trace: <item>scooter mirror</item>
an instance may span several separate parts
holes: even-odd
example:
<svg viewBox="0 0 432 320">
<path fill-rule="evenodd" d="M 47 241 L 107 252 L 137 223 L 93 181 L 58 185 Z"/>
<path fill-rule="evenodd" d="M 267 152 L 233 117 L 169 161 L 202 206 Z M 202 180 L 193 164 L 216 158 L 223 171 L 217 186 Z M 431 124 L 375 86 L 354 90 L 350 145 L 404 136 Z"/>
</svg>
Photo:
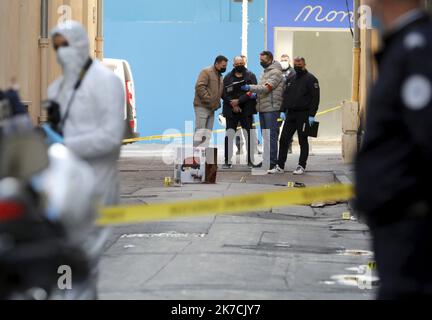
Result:
<svg viewBox="0 0 432 320">
<path fill-rule="evenodd" d="M 47 149 L 47 146 L 41 136 L 35 133 L 28 133 L 26 134 L 0 137 L 0 178 L 8 177 L 12 178 L 28 180 L 34 175 L 41 172 L 49 166 L 49 161 Z"/>
</svg>

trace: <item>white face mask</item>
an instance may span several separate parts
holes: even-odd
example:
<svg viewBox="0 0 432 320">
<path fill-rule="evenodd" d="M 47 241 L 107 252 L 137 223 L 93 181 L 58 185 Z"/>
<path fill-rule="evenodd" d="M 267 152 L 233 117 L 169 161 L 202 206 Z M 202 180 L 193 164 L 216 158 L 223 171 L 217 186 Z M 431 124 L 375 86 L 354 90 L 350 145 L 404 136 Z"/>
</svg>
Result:
<svg viewBox="0 0 432 320">
<path fill-rule="evenodd" d="M 71 48 L 67 47 L 62 47 L 57 50 L 57 61 L 63 69 L 64 68 L 65 68 L 73 52 L 72 52 Z"/>
<path fill-rule="evenodd" d="M 287 70 L 288 69 L 290 65 L 288 61 L 282 61 L 281 64 L 283 70 Z"/>
<path fill-rule="evenodd" d="M 76 80 L 83 67 L 83 62 L 81 57 L 77 49 L 72 47 L 60 47 L 57 52 L 57 60 L 61 67 L 62 67 L 64 76 L 67 83 L 74 83 Z"/>
<path fill-rule="evenodd" d="M 64 71 L 66 71 L 78 69 L 77 73 L 78 71 L 79 73 L 82 67 L 82 60 L 79 53 L 75 48 L 71 47 L 62 47 L 58 49 L 57 54 L 57 60 L 59 64 L 60 64 Z"/>
</svg>

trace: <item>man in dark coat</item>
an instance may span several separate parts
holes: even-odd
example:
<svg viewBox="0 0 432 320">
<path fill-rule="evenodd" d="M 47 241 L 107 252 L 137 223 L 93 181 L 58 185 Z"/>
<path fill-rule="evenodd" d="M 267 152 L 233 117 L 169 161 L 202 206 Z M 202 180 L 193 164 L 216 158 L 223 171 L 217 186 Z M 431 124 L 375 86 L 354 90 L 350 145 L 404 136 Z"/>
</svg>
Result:
<svg viewBox="0 0 432 320">
<path fill-rule="evenodd" d="M 256 95 L 242 91 L 241 87 L 245 85 L 253 85 L 257 84 L 257 79 L 255 75 L 246 68 L 244 59 L 240 55 L 234 59 L 234 69 L 224 78 L 223 105 L 223 114 L 226 119 L 225 156 L 225 162 L 224 169 L 232 169 L 233 141 L 237 131 L 239 124 L 246 133 L 245 137 L 246 139 L 248 154 L 248 164 L 251 169 L 254 165 L 253 163 L 254 157 L 253 152 L 253 148 L 256 138 L 256 134 L 250 134 L 253 127 L 253 115 L 256 114 Z"/>
<path fill-rule="evenodd" d="M 432 178 L 432 37 L 432 21 L 428 14 L 422 10 L 422 0 L 369 0 L 374 17 L 375 26 L 382 36 L 383 46 L 377 57 L 379 76 L 369 97 L 365 137 L 356 161 L 356 206 L 359 212 L 366 220 L 371 230 L 375 255 L 380 282 L 379 299 L 405 299 L 432 298 L 432 274 L 430 270 L 430 258 L 432 250 L 432 198 L 430 192 L 430 182 Z"/>
<path fill-rule="evenodd" d="M 284 97 L 282 107 L 282 111 L 286 112 L 286 117 L 280 141 L 280 147 L 278 161 L 278 165 L 268 173 L 275 174 L 283 174 L 285 169 L 289 146 L 296 131 L 297 131 L 301 150 L 299 162 L 297 167 L 293 174 L 296 175 L 302 175 L 305 173 L 307 162 L 309 155 L 309 146 L 307 128 L 313 124 L 320 104 L 320 88 L 318 80 L 315 76 L 306 69 L 306 60 L 300 56 L 295 59 L 295 70 L 296 74 L 288 79 L 284 93 Z"/>
</svg>

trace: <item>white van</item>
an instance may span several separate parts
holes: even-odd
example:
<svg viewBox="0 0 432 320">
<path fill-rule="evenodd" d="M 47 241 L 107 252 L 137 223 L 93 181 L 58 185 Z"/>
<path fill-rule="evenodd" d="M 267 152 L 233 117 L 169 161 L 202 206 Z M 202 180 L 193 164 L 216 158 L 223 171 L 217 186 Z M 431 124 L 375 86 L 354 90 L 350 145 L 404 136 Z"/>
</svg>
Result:
<svg viewBox="0 0 432 320">
<path fill-rule="evenodd" d="M 136 106 L 135 94 L 134 83 L 132 72 L 129 64 L 126 60 L 116 59 L 104 59 L 102 63 L 113 71 L 121 80 L 124 87 L 125 93 L 124 118 L 127 122 L 129 126 L 127 132 L 126 139 L 135 138 L 139 136 L 137 125 Z"/>
</svg>

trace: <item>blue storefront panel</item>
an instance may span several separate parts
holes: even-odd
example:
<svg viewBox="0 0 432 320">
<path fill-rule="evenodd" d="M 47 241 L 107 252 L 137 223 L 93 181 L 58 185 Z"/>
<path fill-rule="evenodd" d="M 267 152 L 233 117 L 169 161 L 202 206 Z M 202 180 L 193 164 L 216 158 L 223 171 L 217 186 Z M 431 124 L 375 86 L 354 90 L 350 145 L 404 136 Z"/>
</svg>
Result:
<svg viewBox="0 0 432 320">
<path fill-rule="evenodd" d="M 142 136 L 162 134 L 168 128 L 185 131 L 185 121 L 194 121 L 193 102 L 195 81 L 201 69 L 212 64 L 218 54 L 226 55 L 230 60 L 241 52 L 241 3 L 230 0 L 158 0 L 105 0 L 105 58 L 121 58 L 129 61 L 134 74 L 136 91 L 138 124 Z M 249 18 L 249 68 L 258 74 L 263 70 L 259 65 L 259 54 L 265 47 L 265 0 L 257 0 L 250 3 Z"/>
<path fill-rule="evenodd" d="M 274 51 L 274 31 L 276 27 L 307 28 L 348 28 L 352 26 L 353 18 L 353 1 L 339 0 L 267 0 L 267 44 L 269 49 Z"/>
</svg>

